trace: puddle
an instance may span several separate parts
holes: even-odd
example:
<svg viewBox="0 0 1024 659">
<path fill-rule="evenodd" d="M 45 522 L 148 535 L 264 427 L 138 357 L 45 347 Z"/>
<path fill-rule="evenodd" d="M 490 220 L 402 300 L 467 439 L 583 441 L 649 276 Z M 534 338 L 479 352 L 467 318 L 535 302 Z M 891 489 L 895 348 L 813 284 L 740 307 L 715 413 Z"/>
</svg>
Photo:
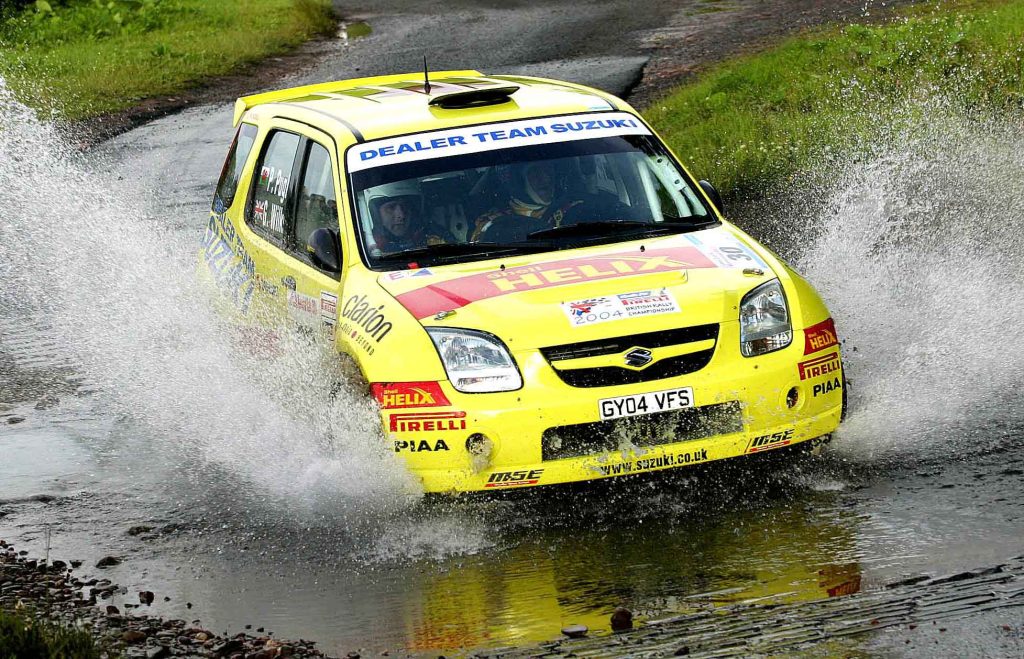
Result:
<svg viewBox="0 0 1024 659">
<path fill-rule="evenodd" d="M 370 35 L 372 31 L 371 25 L 364 21 L 358 21 L 349 23 L 341 23 L 338 35 L 341 40 L 345 42 L 352 40 L 359 39 Z"/>
</svg>

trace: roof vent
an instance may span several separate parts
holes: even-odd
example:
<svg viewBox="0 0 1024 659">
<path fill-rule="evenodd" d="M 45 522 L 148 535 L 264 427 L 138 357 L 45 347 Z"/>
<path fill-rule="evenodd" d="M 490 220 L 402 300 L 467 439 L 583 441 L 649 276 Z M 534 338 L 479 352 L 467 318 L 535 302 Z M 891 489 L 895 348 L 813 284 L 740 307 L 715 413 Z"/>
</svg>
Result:
<svg viewBox="0 0 1024 659">
<path fill-rule="evenodd" d="M 443 109 L 458 109 L 478 107 L 503 103 L 509 101 L 512 94 L 518 90 L 518 86 L 512 85 L 485 89 L 477 89 L 440 95 L 430 100 L 429 105 L 439 107 Z"/>
</svg>

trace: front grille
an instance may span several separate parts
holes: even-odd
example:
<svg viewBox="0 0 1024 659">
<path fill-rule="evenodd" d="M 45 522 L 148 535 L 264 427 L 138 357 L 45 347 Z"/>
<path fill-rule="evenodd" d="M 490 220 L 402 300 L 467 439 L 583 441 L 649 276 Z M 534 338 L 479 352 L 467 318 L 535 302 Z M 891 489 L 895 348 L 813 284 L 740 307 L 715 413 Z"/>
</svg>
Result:
<svg viewBox="0 0 1024 659">
<path fill-rule="evenodd" d="M 541 353 L 553 366 L 557 361 L 620 353 L 632 347 L 640 347 L 650 349 L 679 345 L 712 339 L 717 341 L 719 327 L 716 323 L 697 326 L 541 348 Z M 572 387 L 596 387 L 647 382 L 692 373 L 705 367 L 711 359 L 715 350 L 713 346 L 707 350 L 663 359 L 642 370 L 634 370 L 616 366 L 555 370 L 561 380 Z"/>
<path fill-rule="evenodd" d="M 545 430 L 542 436 L 542 459 L 546 461 L 591 455 L 619 449 L 626 446 L 645 447 L 692 440 L 743 431 L 740 404 L 735 401 L 654 414 L 597 422 L 556 427 Z"/>
</svg>

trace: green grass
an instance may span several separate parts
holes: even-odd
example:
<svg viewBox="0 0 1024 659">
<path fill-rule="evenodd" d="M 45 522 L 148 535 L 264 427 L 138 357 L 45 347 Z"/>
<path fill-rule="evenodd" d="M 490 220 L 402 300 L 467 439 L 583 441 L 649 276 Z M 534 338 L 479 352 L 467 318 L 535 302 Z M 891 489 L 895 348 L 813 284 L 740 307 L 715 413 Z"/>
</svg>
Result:
<svg viewBox="0 0 1024 659">
<path fill-rule="evenodd" d="M 0 73 L 22 101 L 44 112 L 51 110 L 68 119 L 80 119 L 129 108 L 145 98 L 172 95 L 213 76 L 229 73 L 242 65 L 285 51 L 312 37 L 330 32 L 334 25 L 329 0 L 68 0 L 31 3 L 26 9 L 8 15 L 0 26 Z"/>
<path fill-rule="evenodd" d="M 0 611 L 0 659 L 20 659 L 29 657 L 43 659 L 99 659 L 100 654 L 91 636 L 85 631 L 65 629 L 39 622 L 23 616 Z"/>
<path fill-rule="evenodd" d="M 728 197 L 763 194 L 794 176 L 829 149 L 847 149 L 870 141 L 873 128 L 896 107 L 910 106 L 915 98 L 943 97 L 968 112 L 1012 112 L 1020 116 L 1024 107 L 1024 1 L 992 2 L 948 0 L 917 6 L 883 25 L 852 25 L 809 32 L 787 40 L 763 52 L 730 60 L 707 71 L 700 79 L 651 104 L 644 114 L 698 178 L 709 178 Z"/>
</svg>

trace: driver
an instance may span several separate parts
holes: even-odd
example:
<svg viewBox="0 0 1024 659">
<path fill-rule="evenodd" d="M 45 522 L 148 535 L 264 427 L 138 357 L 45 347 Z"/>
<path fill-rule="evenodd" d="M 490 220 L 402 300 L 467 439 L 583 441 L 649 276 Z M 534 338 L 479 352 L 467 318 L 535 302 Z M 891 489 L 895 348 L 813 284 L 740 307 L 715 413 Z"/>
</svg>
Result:
<svg viewBox="0 0 1024 659">
<path fill-rule="evenodd" d="M 571 201 L 552 207 L 558 191 L 556 168 L 550 161 L 538 161 L 508 169 L 501 173 L 506 177 L 510 192 L 506 206 L 495 209 L 482 215 L 476 219 L 471 242 L 483 240 L 493 241 L 500 237 L 504 240 L 522 240 L 530 232 L 559 226 L 568 210 L 581 202 Z"/>
<path fill-rule="evenodd" d="M 375 244 L 382 253 L 394 253 L 449 242 L 448 238 L 440 231 L 422 220 L 423 201 L 418 188 L 414 181 L 404 181 L 380 186 L 369 197 L 370 214 L 374 221 L 372 232 Z"/>
</svg>

